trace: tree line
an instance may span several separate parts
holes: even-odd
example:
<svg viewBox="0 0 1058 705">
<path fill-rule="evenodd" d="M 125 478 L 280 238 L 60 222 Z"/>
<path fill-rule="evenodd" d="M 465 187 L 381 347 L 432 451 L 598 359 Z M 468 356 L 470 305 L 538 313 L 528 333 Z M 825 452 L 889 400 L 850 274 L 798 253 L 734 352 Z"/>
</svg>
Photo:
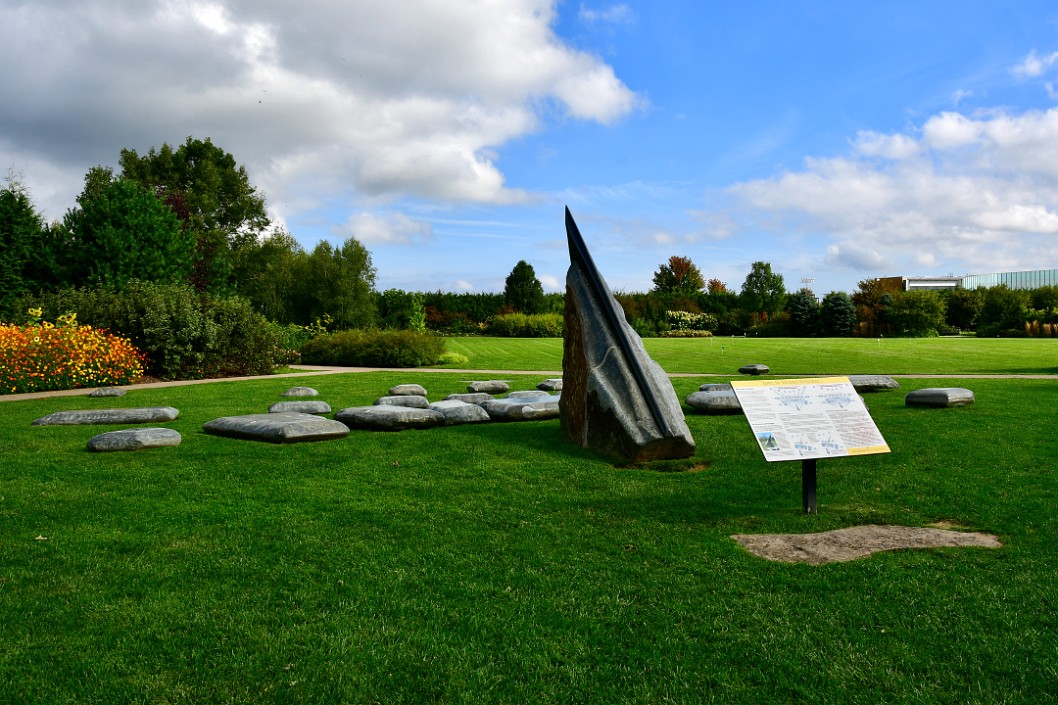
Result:
<svg viewBox="0 0 1058 705">
<path fill-rule="evenodd" d="M 71 288 L 123 291 L 133 282 L 152 282 L 185 287 L 203 297 L 239 297 L 270 322 L 300 326 L 321 325 L 337 330 L 378 327 L 434 331 L 451 335 L 480 334 L 494 318 L 505 314 L 554 315 L 563 312 L 563 293 L 546 293 L 529 262 L 516 262 L 501 293 L 376 291 L 377 273 L 367 249 L 352 236 L 337 247 L 324 240 L 307 252 L 292 235 L 270 222 L 264 200 L 234 157 L 208 140 L 189 138 L 175 148 L 167 144 L 141 155 L 134 150 L 121 150 L 118 170 L 100 166 L 89 170 L 75 205 L 57 222 L 45 223 L 22 184 L 10 175 L 0 192 L 0 320 L 17 321 L 26 299 Z M 1058 289 L 1050 286 L 1028 292 L 999 287 L 969 291 L 902 291 L 883 279 L 864 279 L 853 294 L 833 291 L 820 298 L 808 288 L 788 293 L 782 276 L 767 262 L 754 262 L 740 288 L 733 290 L 716 278 L 707 279 L 688 257 L 672 256 L 655 271 L 650 292 L 615 292 L 632 326 L 643 336 L 708 332 L 722 335 L 805 336 L 891 335 L 916 336 L 971 330 L 983 335 L 1053 335 L 1058 324 Z"/>
</svg>

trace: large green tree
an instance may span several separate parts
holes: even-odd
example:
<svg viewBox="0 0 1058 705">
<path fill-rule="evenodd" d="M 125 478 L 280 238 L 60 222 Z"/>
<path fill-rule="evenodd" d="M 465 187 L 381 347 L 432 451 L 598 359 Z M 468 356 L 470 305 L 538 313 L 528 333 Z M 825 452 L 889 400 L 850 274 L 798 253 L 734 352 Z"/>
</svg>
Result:
<svg viewBox="0 0 1058 705">
<path fill-rule="evenodd" d="M 803 288 L 787 297 L 786 308 L 790 315 L 791 334 L 799 336 L 812 336 L 818 332 L 820 321 L 820 305 L 813 291 L 807 288 Z"/>
<path fill-rule="evenodd" d="M 824 335 L 834 337 L 845 337 L 851 335 L 857 322 L 856 308 L 848 294 L 844 292 L 831 292 L 824 297 L 820 308 L 821 331 Z"/>
<path fill-rule="evenodd" d="M 533 267 L 523 260 L 519 260 L 505 280 L 504 301 L 506 305 L 521 313 L 530 314 L 540 313 L 544 305 L 544 293 L 542 285 L 536 275 Z"/>
<path fill-rule="evenodd" d="M 758 261 L 751 264 L 751 269 L 742 286 L 741 293 L 743 307 L 748 311 L 755 312 L 763 318 L 777 313 L 783 309 L 786 295 L 784 281 L 782 275 L 772 271 L 770 263 Z"/>
<path fill-rule="evenodd" d="M 234 266 L 235 277 L 239 283 L 238 294 L 249 299 L 255 310 L 261 313 L 271 320 L 283 323 L 296 322 L 297 308 L 295 300 L 300 294 L 298 290 L 299 268 L 304 266 L 304 261 L 307 256 L 300 244 L 287 232 L 279 230 L 256 242 L 248 244 L 235 253 Z"/>
<path fill-rule="evenodd" d="M 29 193 L 19 181 L 9 177 L 4 187 L 0 189 L 0 320 L 11 320 L 17 312 L 12 309 L 18 296 L 40 290 L 46 277 L 44 262 L 47 256 L 44 243 L 47 231 L 47 227 L 30 200 Z"/>
<path fill-rule="evenodd" d="M 195 244 L 191 235 L 184 230 L 171 208 L 160 201 L 142 185 L 123 178 L 115 178 L 110 168 L 94 167 L 86 176 L 84 189 L 77 201 L 79 205 L 67 212 L 53 247 L 60 251 L 58 259 L 64 282 L 71 285 L 102 285 L 120 289 L 133 279 L 161 282 L 174 282 L 188 279 L 192 267 Z"/>
<path fill-rule="evenodd" d="M 945 301 L 938 292 L 929 290 L 911 290 L 898 292 L 892 298 L 886 319 L 899 335 L 917 337 L 936 335 L 945 322 Z"/>
<path fill-rule="evenodd" d="M 698 267 L 688 258 L 680 256 L 671 256 L 667 262 L 659 266 L 658 270 L 653 274 L 654 291 L 663 294 L 674 294 L 693 295 L 705 288 L 706 283 Z"/>
<path fill-rule="evenodd" d="M 213 144 L 209 138 L 202 140 L 188 137 L 185 143 L 175 149 L 166 144 L 141 156 L 134 150 L 122 150 L 120 160 L 122 176 L 145 185 L 174 210 L 196 242 L 196 255 L 192 281 L 196 288 L 217 293 L 229 293 L 240 289 L 236 264 L 239 251 L 261 238 L 269 226 L 264 199 L 250 182 L 247 172 L 231 154 Z"/>
<path fill-rule="evenodd" d="M 300 283 L 300 295 L 296 298 L 301 323 L 308 323 L 326 314 L 332 318 L 334 328 L 338 330 L 371 327 L 376 323 L 376 313 L 374 292 L 376 271 L 371 262 L 370 252 L 353 237 L 347 239 L 341 247 L 336 248 L 325 241 L 320 242 L 304 259 L 297 276 Z"/>
<path fill-rule="evenodd" d="M 984 288 L 975 289 L 954 289 L 947 293 L 946 320 L 947 324 L 954 328 L 966 331 L 975 330 L 984 302 Z"/>
</svg>

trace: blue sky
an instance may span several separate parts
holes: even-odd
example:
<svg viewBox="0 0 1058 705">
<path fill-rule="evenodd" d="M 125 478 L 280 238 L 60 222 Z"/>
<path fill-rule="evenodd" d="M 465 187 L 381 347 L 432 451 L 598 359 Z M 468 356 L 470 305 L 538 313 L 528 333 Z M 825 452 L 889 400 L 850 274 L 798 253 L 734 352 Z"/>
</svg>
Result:
<svg viewBox="0 0 1058 705">
<path fill-rule="evenodd" d="M 22 69 L 0 76 L 0 157 L 29 187 L 36 204 L 53 220 L 72 205 L 90 166 L 115 165 L 120 151 L 208 137 L 237 158 L 266 198 L 273 217 L 306 247 L 355 235 L 371 250 L 380 289 L 498 291 L 518 259 L 530 262 L 548 290 L 560 290 L 568 264 L 562 214 L 568 204 L 611 289 L 649 290 L 652 273 L 673 254 L 690 257 L 704 273 L 738 290 L 753 260 L 769 261 L 794 291 L 809 277 L 817 294 L 855 290 L 858 281 L 872 276 L 957 274 L 1057 267 L 1058 201 L 1058 7 L 1049 2 L 795 2 L 604 2 L 377 0 L 164 0 L 113 5 L 102 0 L 0 0 L 0 60 Z"/>
</svg>

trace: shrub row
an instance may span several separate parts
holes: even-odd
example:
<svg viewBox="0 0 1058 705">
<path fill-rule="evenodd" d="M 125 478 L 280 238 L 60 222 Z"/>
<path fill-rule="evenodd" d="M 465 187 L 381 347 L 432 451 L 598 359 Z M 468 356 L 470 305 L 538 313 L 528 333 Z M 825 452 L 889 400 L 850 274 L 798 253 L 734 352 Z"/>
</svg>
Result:
<svg viewBox="0 0 1058 705">
<path fill-rule="evenodd" d="M 313 338 L 301 347 L 301 361 L 308 364 L 369 367 L 393 367 L 404 368 L 435 365 L 444 351 L 444 338 L 422 332 L 395 330 L 373 331 L 351 330 Z"/>
<path fill-rule="evenodd" d="M 495 316 L 488 322 L 486 331 L 488 335 L 500 337 L 518 337 L 529 338 L 562 337 L 564 319 L 562 315 L 554 313 L 529 315 L 520 313 L 510 313 Z"/>
<path fill-rule="evenodd" d="M 23 300 L 22 310 L 33 307 L 56 312 L 75 312 L 82 322 L 126 337 L 147 356 L 147 373 L 163 379 L 188 379 L 268 373 L 272 370 L 279 355 L 280 329 L 254 310 L 247 300 L 238 297 L 224 298 L 198 293 L 189 285 L 132 281 L 120 292 L 105 288 L 70 288 Z"/>
</svg>

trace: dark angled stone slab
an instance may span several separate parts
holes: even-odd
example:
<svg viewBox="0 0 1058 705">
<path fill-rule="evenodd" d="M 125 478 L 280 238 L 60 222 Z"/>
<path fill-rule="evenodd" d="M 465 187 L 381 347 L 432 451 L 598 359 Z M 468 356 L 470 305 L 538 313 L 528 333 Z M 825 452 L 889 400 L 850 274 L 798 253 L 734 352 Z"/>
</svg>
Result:
<svg viewBox="0 0 1058 705">
<path fill-rule="evenodd" d="M 940 408 L 953 407 L 973 404 L 975 400 L 973 391 L 963 388 L 925 388 L 909 392 L 905 398 L 905 406 Z"/>
<path fill-rule="evenodd" d="M 145 407 L 140 408 L 84 410 L 62 411 L 53 413 L 32 422 L 32 426 L 59 425 L 118 424 L 153 423 L 172 421 L 178 417 L 180 411 L 171 407 Z"/>
<path fill-rule="evenodd" d="M 87 449 L 94 452 L 107 452 L 132 451 L 150 448 L 178 446 L 181 441 L 181 434 L 173 429 L 165 428 L 135 428 L 108 432 L 93 437 L 87 443 Z"/>
<path fill-rule="evenodd" d="M 494 399 L 484 402 L 480 405 L 493 421 L 512 421 L 545 420 L 558 418 L 560 413 L 559 403 L 560 399 L 558 396 L 549 396 L 545 399 L 540 398 L 532 399 Z"/>
<path fill-rule="evenodd" d="M 549 392 L 558 392 L 562 391 L 563 381 L 561 378 L 554 378 L 541 381 L 537 386 L 537 389 Z"/>
<path fill-rule="evenodd" d="M 296 386 L 290 388 L 280 395 L 284 397 L 313 397 L 318 396 L 318 391 L 312 388 L 303 386 Z"/>
<path fill-rule="evenodd" d="M 856 391 L 860 393 L 900 388 L 900 384 L 890 377 L 883 375 L 848 375 L 848 378 Z"/>
<path fill-rule="evenodd" d="M 733 391 L 730 383 L 706 383 L 699 386 L 699 391 L 706 392 L 714 392 Z"/>
<path fill-rule="evenodd" d="M 388 394 L 391 396 L 419 396 L 426 397 L 427 393 L 426 389 L 420 385 L 416 384 L 401 384 L 393 387 L 388 390 Z"/>
<path fill-rule="evenodd" d="M 500 394 L 508 392 L 510 388 L 508 383 L 504 381 L 494 380 L 488 381 L 478 381 L 472 382 L 467 385 L 467 391 L 471 393 L 481 392 L 491 394 Z"/>
<path fill-rule="evenodd" d="M 738 370 L 739 374 L 752 375 L 762 375 L 770 373 L 770 369 L 767 365 L 756 363 L 742 366 Z"/>
<path fill-rule="evenodd" d="M 559 404 L 562 426 L 567 436 L 578 445 L 624 462 L 688 457 L 694 453 L 695 445 L 685 420 L 680 401 L 664 371 L 648 355 L 640 338 L 625 320 L 625 316 L 596 267 L 568 209 L 564 213 L 571 264 L 567 273 L 564 321 L 563 390 Z"/>
<path fill-rule="evenodd" d="M 282 412 L 226 417 L 215 419 L 206 423 L 203 428 L 206 433 L 229 437 L 278 443 L 288 443 L 331 440 L 345 437 L 349 432 L 348 426 L 339 422 L 314 415 L 294 412 Z"/>
<path fill-rule="evenodd" d="M 493 399 L 493 395 L 483 392 L 478 392 L 474 393 L 457 393 L 448 395 L 444 400 L 455 400 L 473 404 L 478 404 Z"/>
<path fill-rule="evenodd" d="M 398 395 L 396 396 L 385 396 L 376 400 L 373 404 L 381 406 L 388 405 L 425 409 L 429 408 L 430 403 L 425 397 L 416 395 Z"/>
<path fill-rule="evenodd" d="M 281 413 L 290 412 L 321 415 L 329 414 L 332 410 L 329 404 L 323 401 L 311 400 L 304 400 L 302 401 L 288 401 L 276 402 L 269 407 L 269 413 Z"/>
<path fill-rule="evenodd" d="M 126 391 L 119 387 L 107 387 L 93 390 L 93 391 L 87 395 L 92 398 L 108 398 L 121 397 L 126 395 Z"/>
<path fill-rule="evenodd" d="M 729 389 L 720 391 L 701 391 L 693 393 L 685 399 L 686 403 L 700 413 L 713 415 L 732 414 L 743 414 L 741 405 L 733 391 Z"/>
<path fill-rule="evenodd" d="M 456 400 L 445 400 L 430 404 L 429 408 L 442 414 L 444 418 L 443 425 L 456 425 L 487 422 L 491 420 L 489 414 L 479 405 Z"/>
<path fill-rule="evenodd" d="M 333 417 L 351 429 L 367 429 L 393 431 L 430 428 L 444 423 L 444 414 L 427 408 L 417 408 L 392 405 L 375 405 L 373 406 L 351 407 L 340 410 Z"/>
</svg>

